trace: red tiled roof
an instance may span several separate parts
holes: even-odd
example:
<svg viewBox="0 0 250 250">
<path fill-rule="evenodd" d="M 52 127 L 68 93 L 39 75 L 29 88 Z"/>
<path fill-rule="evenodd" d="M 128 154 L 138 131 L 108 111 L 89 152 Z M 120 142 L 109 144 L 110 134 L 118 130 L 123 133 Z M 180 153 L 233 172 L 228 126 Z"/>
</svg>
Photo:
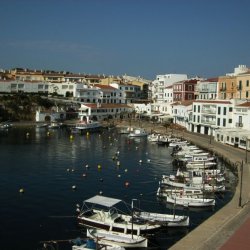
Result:
<svg viewBox="0 0 250 250">
<path fill-rule="evenodd" d="M 248 102 L 248 101 L 241 104 L 240 104 L 236 106 L 245 107 L 250 107 L 250 101 Z"/>
<path fill-rule="evenodd" d="M 210 103 L 225 104 L 232 104 L 230 101 L 226 100 L 220 100 L 222 101 L 218 100 L 196 100 L 194 102 L 198 103 L 196 102 L 204 103 Z"/>
<path fill-rule="evenodd" d="M 193 104 L 194 100 L 187 100 L 185 101 L 172 103 L 174 104 L 171 105 L 176 106 L 180 105 L 184 106 L 188 106 Z"/>
<path fill-rule="evenodd" d="M 216 78 L 210 78 L 200 81 L 201 82 L 218 82 L 218 77 L 214 77 Z"/>
<path fill-rule="evenodd" d="M 117 89 L 109 85 L 96 84 L 93 86 L 103 89 L 114 89 L 112 90 Z"/>
</svg>

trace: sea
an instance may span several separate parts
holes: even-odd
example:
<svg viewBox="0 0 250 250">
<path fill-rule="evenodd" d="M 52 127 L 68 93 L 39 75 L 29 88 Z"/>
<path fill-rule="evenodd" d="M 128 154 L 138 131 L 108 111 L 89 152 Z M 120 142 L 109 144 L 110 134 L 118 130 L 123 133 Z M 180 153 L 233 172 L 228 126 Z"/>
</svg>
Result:
<svg viewBox="0 0 250 250">
<path fill-rule="evenodd" d="M 196 211 L 186 208 L 175 208 L 158 199 L 156 194 L 162 174 L 173 174 L 177 171 L 172 164 L 171 148 L 159 146 L 148 141 L 146 137 L 130 139 L 127 135 L 119 134 L 118 129 L 106 130 L 99 133 L 71 135 L 66 128 L 50 130 L 43 128 L 29 126 L 0 131 L 0 152 L 1 156 L 0 173 L 0 233 L 1 237 L 0 250 L 72 249 L 72 239 L 86 237 L 86 229 L 78 226 L 76 218 L 76 206 L 81 204 L 87 199 L 98 194 L 110 197 L 121 199 L 130 204 L 133 198 L 139 200 L 141 210 L 162 213 L 188 214 L 190 218 L 190 226 L 186 228 L 170 228 L 164 229 L 152 236 L 149 240 L 151 249 L 167 249 L 212 215 L 232 199 L 235 184 L 235 180 L 223 162 L 219 161 L 219 166 L 225 170 L 228 178 L 227 183 L 227 191 L 222 195 L 216 196 L 216 204 L 214 208 Z"/>
</svg>

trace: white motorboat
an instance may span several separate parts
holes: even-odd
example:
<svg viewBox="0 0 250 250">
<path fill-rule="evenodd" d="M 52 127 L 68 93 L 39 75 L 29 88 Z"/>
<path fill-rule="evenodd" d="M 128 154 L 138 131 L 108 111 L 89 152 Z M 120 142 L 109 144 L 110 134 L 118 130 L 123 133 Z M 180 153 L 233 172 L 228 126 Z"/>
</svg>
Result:
<svg viewBox="0 0 250 250">
<path fill-rule="evenodd" d="M 182 215 L 168 214 L 164 214 L 148 212 L 140 211 L 135 211 L 134 214 L 135 218 L 139 218 L 139 219 L 153 223 L 157 223 L 167 227 L 184 227 L 189 226 L 189 216 Z"/>
<path fill-rule="evenodd" d="M 148 245 L 148 239 L 144 237 L 139 235 L 135 235 L 122 233 L 97 229 L 87 229 L 87 236 L 90 237 L 94 239 L 98 239 L 99 243 L 100 244 L 104 244 L 114 246 L 118 246 L 128 248 L 132 248 L 145 247 L 145 249 Z"/>
<path fill-rule="evenodd" d="M 60 128 L 61 124 L 60 124 L 56 122 L 51 122 L 48 126 L 49 129 L 56 129 Z"/>
<path fill-rule="evenodd" d="M 134 128 L 132 127 L 122 127 L 124 128 L 120 128 L 119 133 L 122 134 L 128 134 L 133 132 L 134 130 Z"/>
<path fill-rule="evenodd" d="M 109 231 L 120 232 L 129 234 L 133 233 L 135 235 L 142 235 L 153 232 L 159 229 L 163 225 L 159 224 L 154 224 L 144 221 L 144 222 L 137 220 L 133 219 L 131 211 L 130 210 L 128 215 L 123 212 L 118 212 L 116 205 L 124 201 L 123 200 L 97 195 L 93 197 L 84 201 L 83 204 L 82 209 L 79 210 L 79 214 L 77 217 L 79 225 L 92 228 L 103 229 Z"/>
<path fill-rule="evenodd" d="M 128 134 L 128 137 L 143 137 L 148 135 L 147 131 L 145 129 L 141 128 L 135 128 L 134 131 Z"/>
<path fill-rule="evenodd" d="M 75 128 L 81 132 L 89 132 L 100 131 L 100 130 L 102 127 L 101 123 L 97 122 L 99 121 L 94 121 L 87 119 L 89 120 L 83 121 L 79 121 L 81 122 L 76 123 Z"/>
<path fill-rule="evenodd" d="M 211 182 L 207 183 L 204 182 L 209 180 L 199 176 L 197 176 L 186 179 L 185 177 L 181 178 L 180 178 L 177 176 L 168 176 L 164 175 L 163 174 L 162 179 L 160 182 L 160 186 L 163 185 L 163 186 L 166 185 L 174 188 L 193 189 L 199 189 L 203 191 L 212 192 L 223 192 L 226 190 L 224 185 L 221 184 L 217 185 L 215 180 L 211 178 Z M 212 180 L 214 180 L 215 183 L 214 184 Z"/>
<path fill-rule="evenodd" d="M 202 169 L 207 169 L 213 167 L 214 167 L 218 164 L 217 163 L 213 161 L 208 160 L 203 162 L 201 161 L 191 161 L 186 164 L 186 168 L 189 170 L 190 168 L 190 170 L 195 169 L 199 169 L 197 168 L 201 169 L 204 168 Z"/>
<path fill-rule="evenodd" d="M 179 140 L 181 141 L 172 141 L 169 143 L 169 147 L 183 146 L 188 145 L 188 142 L 187 141 L 183 141 Z"/>
<path fill-rule="evenodd" d="M 215 204 L 215 199 L 211 198 L 196 198 L 192 196 L 188 196 L 182 195 L 173 194 L 169 193 L 166 197 L 166 202 L 177 205 L 189 207 L 207 207 L 214 206 Z"/>
</svg>

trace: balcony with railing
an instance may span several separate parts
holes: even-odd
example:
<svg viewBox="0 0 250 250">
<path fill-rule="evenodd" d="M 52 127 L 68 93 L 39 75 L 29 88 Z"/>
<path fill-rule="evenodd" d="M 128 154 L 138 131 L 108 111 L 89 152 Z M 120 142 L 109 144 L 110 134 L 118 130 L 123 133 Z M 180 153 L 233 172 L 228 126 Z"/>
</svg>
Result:
<svg viewBox="0 0 250 250">
<path fill-rule="evenodd" d="M 238 123 L 237 122 L 235 126 L 238 127 L 236 128 L 243 127 L 243 123 L 239 122 Z"/>
<path fill-rule="evenodd" d="M 202 113 L 211 114 L 216 114 L 216 108 L 210 108 L 206 107 L 208 108 L 203 107 L 201 111 Z"/>
<path fill-rule="evenodd" d="M 201 122 L 204 126 L 205 125 L 211 126 L 216 125 L 216 121 L 214 120 L 209 119 L 205 118 L 201 118 Z"/>
</svg>

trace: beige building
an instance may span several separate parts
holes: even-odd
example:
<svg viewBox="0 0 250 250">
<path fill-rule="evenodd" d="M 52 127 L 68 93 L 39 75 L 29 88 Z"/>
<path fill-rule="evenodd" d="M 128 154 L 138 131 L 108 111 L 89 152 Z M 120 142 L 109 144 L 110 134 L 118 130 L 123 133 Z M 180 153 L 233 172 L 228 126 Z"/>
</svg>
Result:
<svg viewBox="0 0 250 250">
<path fill-rule="evenodd" d="M 250 97 L 250 72 L 246 73 L 244 73 L 240 75 L 237 76 L 237 89 L 236 98 L 243 99 L 249 99 Z"/>
<path fill-rule="evenodd" d="M 227 100 L 231 99 L 236 98 L 237 88 L 237 80 L 236 76 L 220 76 L 218 79 L 218 99 L 222 99 Z"/>
</svg>

